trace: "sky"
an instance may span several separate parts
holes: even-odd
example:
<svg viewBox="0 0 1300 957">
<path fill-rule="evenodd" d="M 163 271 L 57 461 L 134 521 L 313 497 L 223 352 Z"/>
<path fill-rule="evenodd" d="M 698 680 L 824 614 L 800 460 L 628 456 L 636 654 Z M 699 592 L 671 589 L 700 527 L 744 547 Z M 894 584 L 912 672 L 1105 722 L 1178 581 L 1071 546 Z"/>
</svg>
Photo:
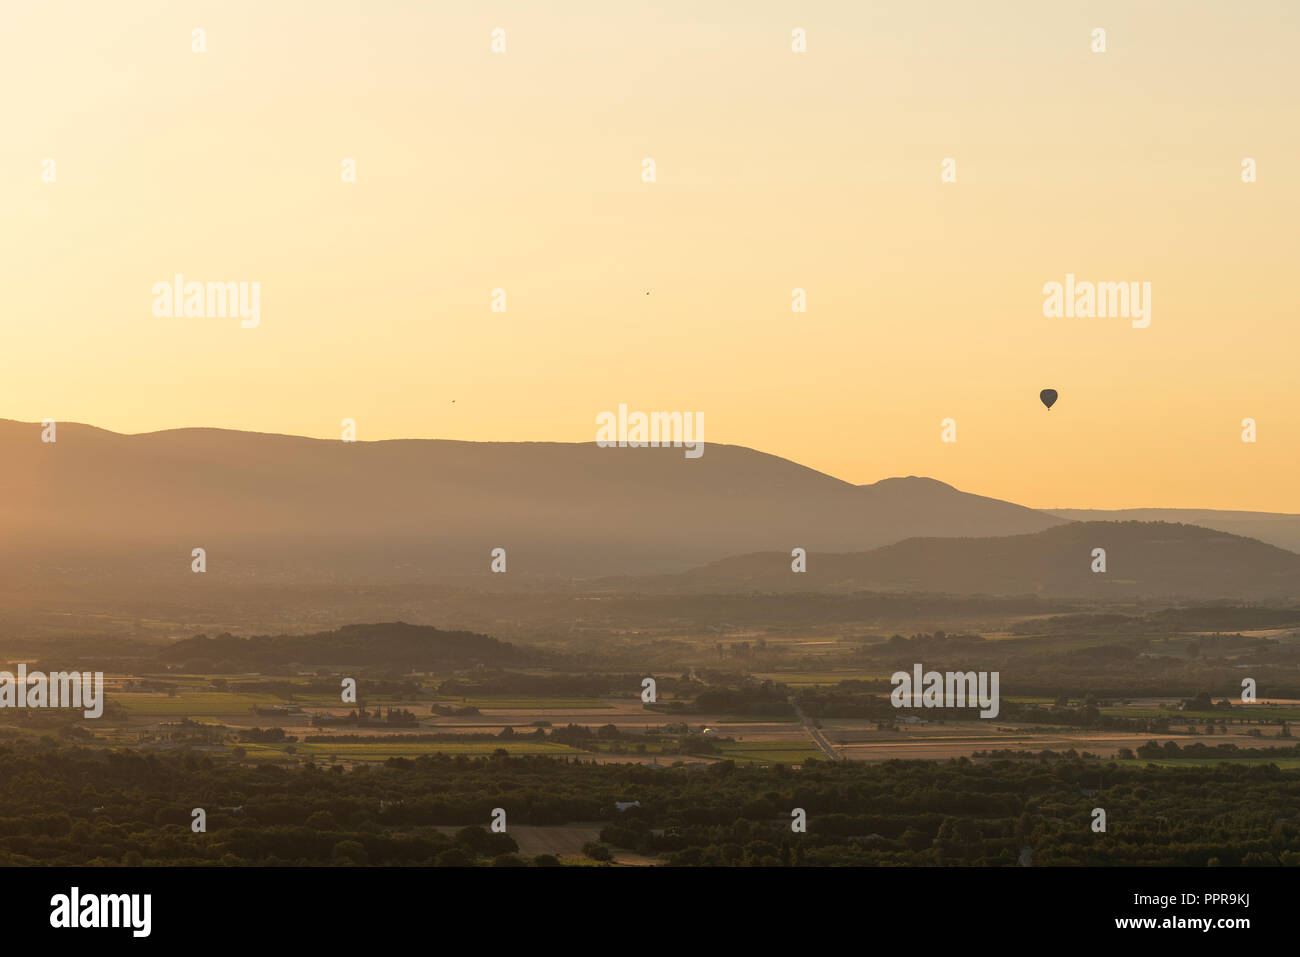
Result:
<svg viewBox="0 0 1300 957">
<path fill-rule="evenodd" d="M 748 445 L 859 484 L 911 473 L 1034 507 L 1208 507 L 1300 512 L 1300 333 L 1294 296 L 1300 204 L 1300 5 L 1283 2 L 673 2 L 151 2 L 119 4 L 6 1 L 0 14 L 0 281 L 0 418 L 85 422 L 123 433 L 205 426 L 339 438 L 343 418 L 355 419 L 358 439 L 439 438 L 492 441 L 594 441 L 598 413 L 628 407 L 703 413 L 706 442 Z M 1077 279 L 1151 283 L 1151 321 L 1044 316 L 1044 285 Z M 189 281 L 259 282 L 261 320 L 154 316 L 154 285 L 181 273 Z M 806 289 L 807 312 L 791 311 L 792 289 Z M 1061 395 L 1050 413 L 1037 399 L 1045 387 Z M 1242 442 L 1242 419 L 1256 420 L 1256 442 Z M 1245 157 L 1256 160 L 1257 182 L 1241 181 Z M 791 51 L 794 29 L 806 30 L 806 53 Z M 956 182 L 941 182 L 943 159 L 954 159 Z M 1105 29 L 1106 52 L 1092 52 L 1094 28 Z M 505 52 L 491 51 L 493 29 L 505 30 Z M 643 182 L 643 158 L 655 160 L 656 182 Z M 955 420 L 956 442 L 940 441 L 946 418 Z"/>
</svg>

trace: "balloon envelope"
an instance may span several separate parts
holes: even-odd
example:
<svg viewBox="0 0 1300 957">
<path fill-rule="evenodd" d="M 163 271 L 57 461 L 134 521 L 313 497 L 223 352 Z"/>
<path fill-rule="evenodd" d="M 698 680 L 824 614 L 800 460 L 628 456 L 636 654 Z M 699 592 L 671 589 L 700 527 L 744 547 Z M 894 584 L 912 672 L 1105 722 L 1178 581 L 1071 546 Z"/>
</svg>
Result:
<svg viewBox="0 0 1300 957">
<path fill-rule="evenodd" d="M 1043 403 L 1049 410 L 1057 400 L 1058 394 L 1056 390 L 1050 389 L 1045 389 L 1040 392 L 1040 398 Z"/>
</svg>

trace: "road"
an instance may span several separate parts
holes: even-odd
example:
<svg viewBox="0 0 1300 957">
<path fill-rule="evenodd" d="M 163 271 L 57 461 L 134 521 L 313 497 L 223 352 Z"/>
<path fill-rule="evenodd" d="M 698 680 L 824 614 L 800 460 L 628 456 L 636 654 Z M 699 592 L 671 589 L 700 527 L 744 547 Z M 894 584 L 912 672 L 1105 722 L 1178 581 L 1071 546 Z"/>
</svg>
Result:
<svg viewBox="0 0 1300 957">
<path fill-rule="evenodd" d="M 843 757 L 835 751 L 823 735 L 801 709 L 793 695 L 788 698 L 790 704 L 817 746 L 832 761 L 843 761 Z"/>
</svg>

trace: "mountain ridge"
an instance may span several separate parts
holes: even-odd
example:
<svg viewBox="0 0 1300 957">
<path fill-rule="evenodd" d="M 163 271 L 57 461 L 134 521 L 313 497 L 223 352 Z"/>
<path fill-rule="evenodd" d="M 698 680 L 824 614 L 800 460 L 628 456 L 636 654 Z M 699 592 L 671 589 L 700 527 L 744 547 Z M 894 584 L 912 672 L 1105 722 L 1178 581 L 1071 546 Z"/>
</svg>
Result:
<svg viewBox="0 0 1300 957">
<path fill-rule="evenodd" d="M 1300 554 L 1253 539 L 1192 525 L 1158 522 L 1076 522 L 1022 535 L 991 537 L 913 537 L 866 552 L 806 554 L 806 571 L 795 574 L 789 553 L 765 552 L 735 556 L 662 581 L 664 585 L 704 590 L 809 591 L 915 591 L 952 594 L 1005 596 L 1035 594 L 1077 598 L 1158 597 L 1169 599 L 1300 599 Z"/>
<path fill-rule="evenodd" d="M 937 479 L 909 474 L 856 485 L 780 456 L 738 445 L 708 445 L 701 459 L 686 459 L 680 449 L 601 449 L 591 442 L 478 442 L 455 439 L 391 439 L 357 442 L 209 427 L 191 427 L 128 434 L 72 422 L 58 424 L 58 442 L 42 443 L 41 425 L 0 418 L 0 562 L 6 569 L 59 568 L 64 574 L 174 581 L 189 575 L 192 548 L 206 548 L 210 572 L 265 580 L 420 581 L 449 576 L 488 576 L 492 548 L 506 548 L 510 576 L 600 578 L 680 573 L 735 556 L 800 547 L 820 553 L 861 553 L 916 538 L 991 538 L 1035 533 L 1094 517 L 1096 510 L 1038 510 L 956 488 Z M 1300 515 L 1157 509 L 1167 518 L 1193 514 L 1218 531 L 1300 551 Z"/>
<path fill-rule="evenodd" d="M 222 429 L 182 429 L 127 435 L 73 423 L 59 424 L 56 444 L 41 443 L 39 425 L 0 420 L 0 454 L 10 466 L 0 474 L 0 555 L 136 554 L 165 563 L 182 553 L 186 572 L 192 547 L 206 547 L 215 571 L 217 555 L 236 556 L 243 567 L 269 563 L 354 571 L 364 565 L 383 575 L 394 565 L 417 561 L 436 573 L 488 571 L 491 548 L 507 547 L 509 572 L 581 575 L 682 570 L 733 554 L 797 541 L 816 548 L 870 548 L 914 534 L 992 534 L 1038 530 L 1065 521 L 1012 503 L 966 493 L 932 479 L 896 479 L 861 487 L 784 458 L 742 446 L 710 444 L 700 459 L 686 459 L 680 449 L 601 449 L 593 443 L 482 443 L 448 439 L 400 439 L 358 443 Z"/>
</svg>

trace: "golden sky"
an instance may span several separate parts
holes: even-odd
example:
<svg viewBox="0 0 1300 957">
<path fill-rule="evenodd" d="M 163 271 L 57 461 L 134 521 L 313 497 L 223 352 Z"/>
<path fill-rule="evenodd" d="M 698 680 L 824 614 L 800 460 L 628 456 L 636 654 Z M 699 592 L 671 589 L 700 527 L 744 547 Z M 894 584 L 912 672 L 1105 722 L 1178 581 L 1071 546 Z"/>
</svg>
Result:
<svg viewBox="0 0 1300 957">
<path fill-rule="evenodd" d="M 857 483 L 914 473 L 1034 507 L 1192 506 L 1300 511 L 1300 331 L 1294 294 L 1300 205 L 1300 7 L 1288 2 L 669 2 L 210 2 L 3 2 L 0 15 L 0 258 L 5 300 L 0 327 L 0 417 L 86 422 L 125 433 L 201 425 L 338 438 L 341 418 L 355 418 L 360 438 L 593 441 L 597 413 L 618 408 L 703 411 L 706 441 L 750 445 Z M 1088 280 L 1151 282 L 1153 322 L 1043 317 L 1043 285 L 1069 274 Z M 155 318 L 151 287 L 181 272 L 191 281 L 259 281 L 261 325 L 220 318 Z M 1242 157 L 1257 160 L 1258 183 L 1241 182 Z M 807 289 L 808 312 L 790 311 L 792 288 Z M 943 158 L 956 159 L 957 183 L 940 183 Z M 957 442 L 939 441 L 943 418 L 957 420 Z M 506 53 L 490 52 L 492 28 L 506 29 Z M 807 30 L 807 53 L 791 53 L 793 28 Z M 641 182 L 642 158 L 656 159 L 657 183 Z M 1257 420 L 1258 442 L 1240 441 L 1244 417 Z M 489 311 L 493 288 L 506 289 L 507 312 Z M 1048 386 L 1061 394 L 1050 414 L 1036 398 Z M 1090 52 L 1094 27 L 1106 29 L 1106 53 Z M 356 159 L 357 183 L 341 181 L 343 158 Z M 192 52 L 193 28 L 205 29 L 207 53 Z M 42 182 L 43 158 L 55 159 L 56 182 Z"/>
</svg>

